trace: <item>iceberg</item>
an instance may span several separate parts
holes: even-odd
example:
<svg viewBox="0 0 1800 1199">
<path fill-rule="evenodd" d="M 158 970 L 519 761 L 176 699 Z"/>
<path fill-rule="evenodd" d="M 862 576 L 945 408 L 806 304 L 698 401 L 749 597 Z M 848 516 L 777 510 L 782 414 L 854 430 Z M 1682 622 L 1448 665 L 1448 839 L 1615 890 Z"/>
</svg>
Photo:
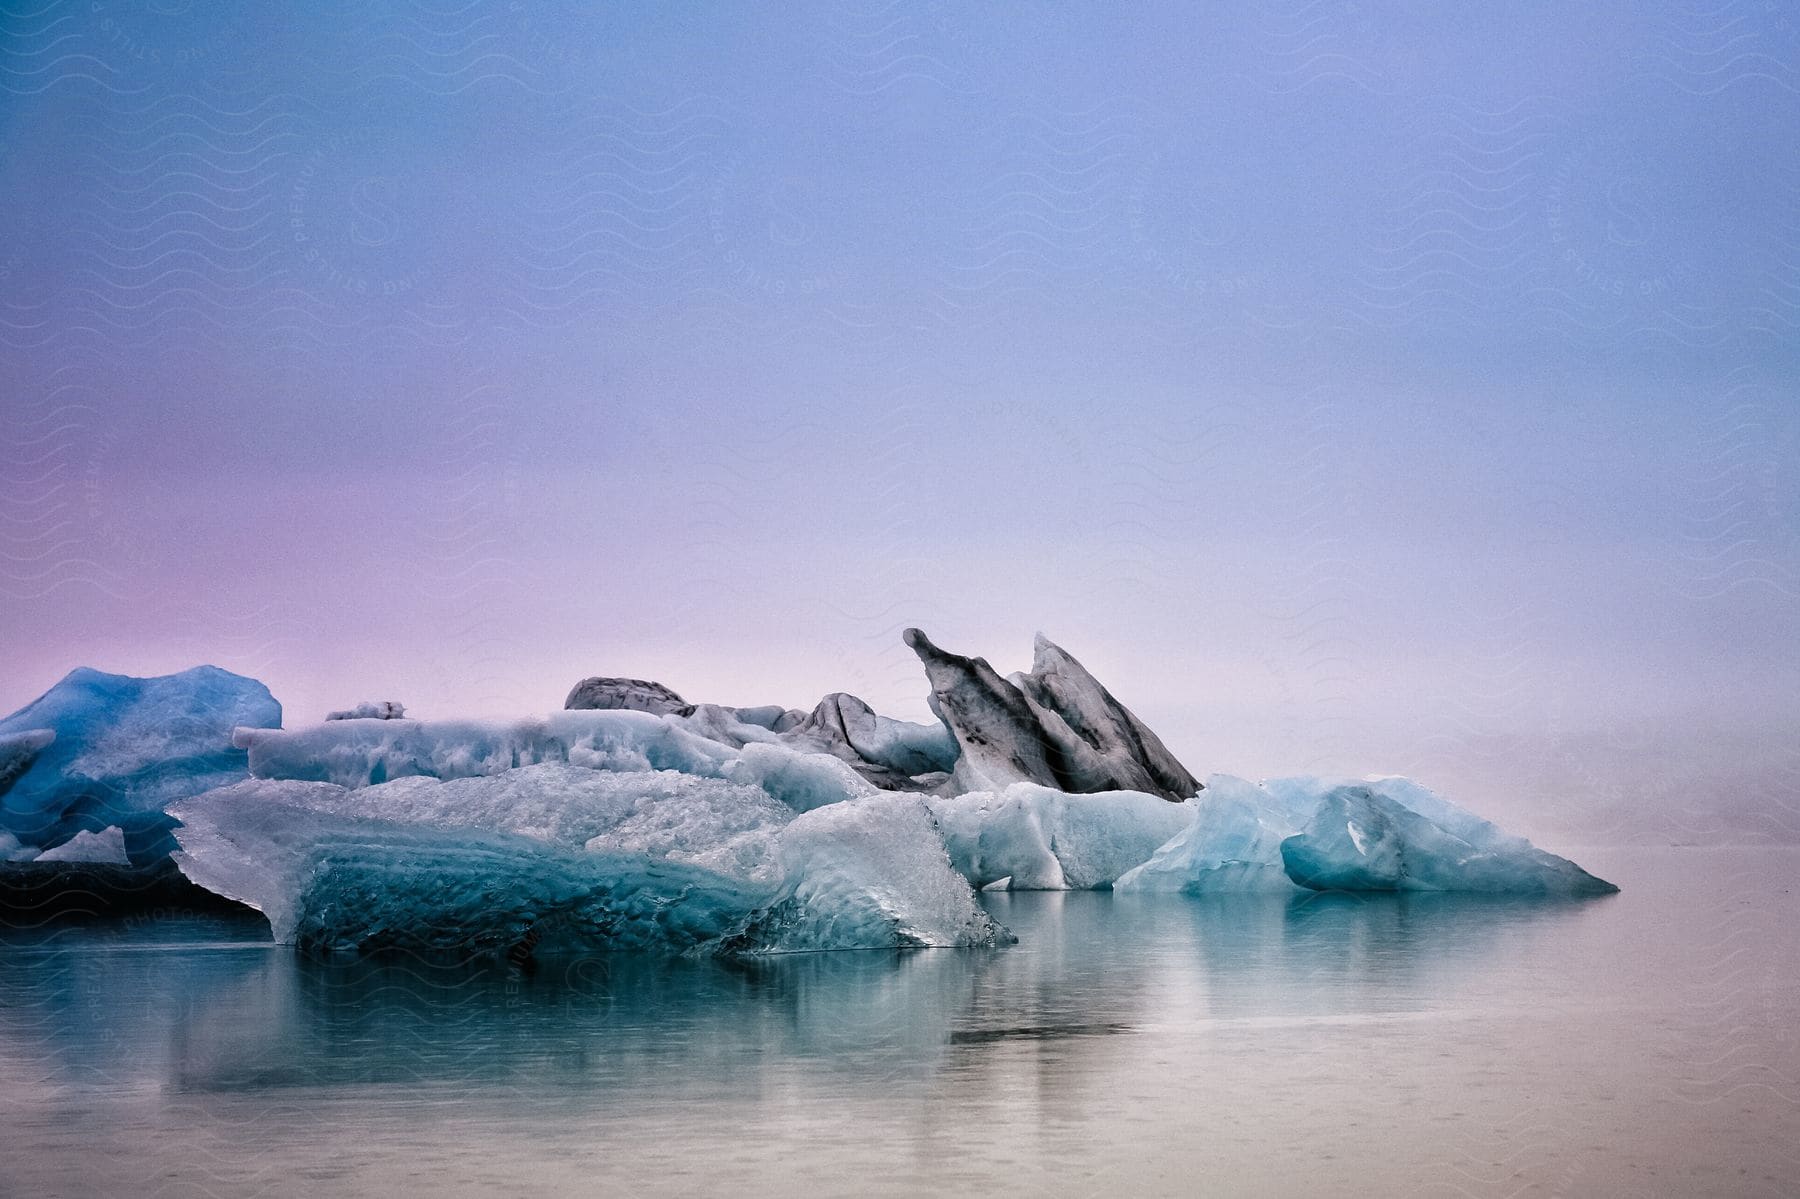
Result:
<svg viewBox="0 0 1800 1199">
<path fill-rule="evenodd" d="M 1473 817 L 1493 835 L 1474 828 L 1477 844 L 1369 786 L 1345 786 L 1329 792 L 1304 830 L 1280 843 L 1286 873 L 1299 885 L 1316 890 L 1369 891 L 1450 891 L 1543 896 L 1588 896 L 1617 892 L 1617 887 L 1588 873 L 1572 862 L 1540 850 L 1521 838 L 1512 837 Z"/>
<path fill-rule="evenodd" d="M 134 861 L 146 862 L 159 856 L 160 810 L 169 802 L 247 777 L 247 758 L 231 739 L 235 726 L 279 726 L 282 708 L 261 683 L 210 665 L 166 676 L 138 678 L 82 668 L 73 671 L 35 701 L 0 722 L 0 830 L 26 848 L 42 851 L 61 845 L 80 833 L 121 826 Z"/>
<path fill-rule="evenodd" d="M 319 781 L 257 779 L 224 787 L 174 804 L 176 861 L 190 880 L 263 911 L 278 939 L 317 953 L 387 948 L 503 951 L 516 945 L 756 954 L 825 949 L 992 945 L 1008 936 L 978 906 L 966 881 L 954 873 L 921 802 L 909 797 L 879 795 L 801 815 L 757 787 L 669 771 L 608 771 L 561 763 L 544 763 L 448 780 L 417 776 L 355 788 Z"/>
<path fill-rule="evenodd" d="M 263 910 L 280 939 L 321 953 L 389 947 L 460 951 L 572 946 L 746 955 L 848 948 L 996 945 L 1009 937 L 978 905 L 977 891 L 1108 889 L 1186 894 L 1287 890 L 1454 890 L 1553 896 L 1602 894 L 1614 887 L 1402 777 L 1198 780 L 1067 651 L 1039 635 L 1031 670 L 1002 678 L 985 660 L 948 653 L 911 628 L 904 637 L 924 665 L 937 723 L 895 721 L 849 693 L 831 692 L 809 710 L 692 703 L 659 682 L 597 675 L 577 685 L 561 711 L 513 720 L 413 720 L 394 702 L 359 704 L 309 728 L 280 729 L 280 707 L 259 683 L 208 667 L 153 680 L 76 671 L 40 700 L 0 724 L 0 858 L 99 868 L 168 855 L 193 883 Z"/>
</svg>

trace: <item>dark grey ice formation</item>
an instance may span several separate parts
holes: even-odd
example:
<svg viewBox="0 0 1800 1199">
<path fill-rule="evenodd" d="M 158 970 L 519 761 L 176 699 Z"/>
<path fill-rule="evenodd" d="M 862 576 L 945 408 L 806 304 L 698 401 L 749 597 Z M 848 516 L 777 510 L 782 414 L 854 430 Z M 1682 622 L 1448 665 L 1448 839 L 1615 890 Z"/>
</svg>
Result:
<svg viewBox="0 0 1800 1199">
<path fill-rule="evenodd" d="M 1046 730 L 1064 753 L 1068 771 L 1080 785 L 1064 789 L 1080 792 L 1119 789 L 1142 791 L 1178 800 L 1194 796 L 1202 786 L 1147 726 L 1122 704 L 1070 654 L 1040 634 L 1035 638 L 1032 671 L 1008 677 L 1038 712 Z"/>
<path fill-rule="evenodd" d="M 1039 635 L 1032 670 L 1005 680 L 982 658 L 968 658 L 939 649 L 918 629 L 907 629 L 903 637 L 923 663 L 932 689 L 931 706 L 955 737 L 960 749 L 953 776 L 960 790 L 994 790 L 1022 780 L 1076 793 L 1134 789 L 1178 802 L 1197 794 L 1201 785 L 1140 720 L 1113 697 L 1077 660 Z"/>
<path fill-rule="evenodd" d="M 772 705 L 749 707 L 689 703 L 660 682 L 596 676 L 577 684 L 564 705 L 570 709 L 625 709 L 681 718 L 696 733 L 737 748 L 772 735 L 798 748 L 831 754 L 878 788 L 896 791 L 953 793 L 1000 789 L 1023 780 L 1078 794 L 1131 789 L 1178 802 L 1196 794 L 1202 786 L 1137 717 L 1115 699 L 1074 657 L 1039 635 L 1031 671 L 1003 678 L 982 658 L 968 658 L 938 649 L 920 630 L 907 629 L 904 640 L 922 660 L 931 689 L 929 702 L 940 723 L 921 725 L 882 716 L 861 699 L 845 693 L 828 694 L 809 712 Z"/>
<path fill-rule="evenodd" d="M 833 693 L 823 698 L 812 711 L 781 733 L 782 740 L 802 748 L 828 753 L 849 764 L 857 773 L 881 789 L 901 791 L 932 791 L 947 780 L 958 756 L 957 742 L 940 726 L 920 725 L 881 716 L 858 697 L 845 693 Z"/>
<path fill-rule="evenodd" d="M 659 715 L 674 713 L 690 705 L 671 689 L 659 683 L 645 680 L 613 677 L 591 677 L 581 681 L 573 688 L 565 702 L 565 709 L 618 709 L 648 712 Z"/>
</svg>

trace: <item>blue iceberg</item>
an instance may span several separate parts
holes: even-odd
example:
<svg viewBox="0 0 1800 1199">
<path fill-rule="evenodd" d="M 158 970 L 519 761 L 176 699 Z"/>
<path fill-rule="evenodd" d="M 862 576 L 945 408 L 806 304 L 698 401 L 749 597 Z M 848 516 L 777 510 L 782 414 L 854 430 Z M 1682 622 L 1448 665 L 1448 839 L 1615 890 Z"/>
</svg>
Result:
<svg viewBox="0 0 1800 1199">
<path fill-rule="evenodd" d="M 1282 841 L 1280 851 L 1286 871 L 1296 884 L 1315 890 L 1366 891 L 1448 891 L 1547 896 L 1588 896 L 1617 892 L 1617 887 L 1589 873 L 1570 861 L 1543 851 L 1459 809 L 1441 810 L 1442 824 L 1368 786 L 1346 786 L 1329 791 L 1303 831 Z"/>
<path fill-rule="evenodd" d="M 170 675 L 138 679 L 79 667 L 35 701 L 0 722 L 0 832 L 28 852 L 52 849 L 82 833 L 120 827 L 134 862 L 161 856 L 162 809 L 169 803 L 247 777 L 247 755 L 231 741 L 234 727 L 280 725 L 281 707 L 262 683 L 210 665 Z"/>
</svg>

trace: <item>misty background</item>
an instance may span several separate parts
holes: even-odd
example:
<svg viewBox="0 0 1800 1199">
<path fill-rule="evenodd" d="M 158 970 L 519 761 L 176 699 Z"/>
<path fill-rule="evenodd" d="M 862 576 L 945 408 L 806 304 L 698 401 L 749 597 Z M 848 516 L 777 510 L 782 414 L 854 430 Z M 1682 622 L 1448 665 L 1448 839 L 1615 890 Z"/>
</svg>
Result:
<svg viewBox="0 0 1800 1199">
<path fill-rule="evenodd" d="M 417 717 L 543 713 L 590 673 L 656 678 L 694 701 L 801 706 L 846 689 L 893 716 L 929 719 L 905 625 L 1007 671 L 1027 667 L 1036 629 L 1073 651 L 1198 774 L 1406 773 L 1549 845 L 1800 839 L 1800 18 L 1773 5 L 1271 3 L 1239 15 L 1197 5 L 863 4 L 782 8 L 490 3 L 270 6 L 23 0 L 0 17 L 0 712 L 24 705 L 76 665 L 147 675 L 211 662 L 267 681 L 295 725 L 363 699 L 398 699 Z"/>
</svg>

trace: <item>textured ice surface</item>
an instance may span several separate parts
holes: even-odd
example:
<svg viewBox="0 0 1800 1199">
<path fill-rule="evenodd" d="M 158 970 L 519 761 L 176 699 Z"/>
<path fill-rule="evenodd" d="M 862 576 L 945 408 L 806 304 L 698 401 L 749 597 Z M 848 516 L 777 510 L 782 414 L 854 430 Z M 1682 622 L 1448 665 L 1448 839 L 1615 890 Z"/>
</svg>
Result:
<svg viewBox="0 0 1800 1199">
<path fill-rule="evenodd" d="M 278 937 L 312 949 L 508 947 L 532 932 L 547 944 L 745 952 L 993 943 L 999 933 L 950 864 L 920 801 L 907 797 L 872 797 L 801 816 L 757 787 L 672 772 L 594 770 L 561 762 L 446 780 L 415 776 L 353 789 L 327 782 L 255 779 L 175 804 L 179 865 L 194 882 L 263 910 Z"/>
<path fill-rule="evenodd" d="M 677 719 L 624 710 L 577 710 L 512 721 L 441 720 L 341 721 L 298 730 L 244 729 L 237 734 L 237 744 L 248 751 L 249 771 L 258 778 L 332 782 L 345 787 L 371 786 L 409 775 L 445 779 L 496 774 L 524 765 L 559 761 L 604 770 L 675 770 L 717 778 L 738 752 L 734 747 L 691 733 Z"/>
<path fill-rule="evenodd" d="M 1125 891 L 1176 891 L 1192 894 L 1226 891 L 1294 890 L 1295 886 L 1286 873 L 1281 854 L 1282 840 L 1298 831 L 1310 814 L 1295 811 L 1297 806 L 1244 779 L 1216 773 L 1207 779 L 1201 797 L 1193 802 L 1195 817 L 1185 829 L 1157 849 L 1149 859 L 1117 880 L 1115 889 Z M 1300 807 L 1316 807 L 1317 800 L 1306 799 Z"/>
<path fill-rule="evenodd" d="M 832 693 L 781 732 L 781 740 L 793 748 L 835 756 L 878 787 L 893 790 L 927 790 L 954 768 L 958 754 L 957 741 L 943 723 L 925 725 L 892 719 L 875 713 L 864 701 L 845 693 Z"/>
<path fill-rule="evenodd" d="M 0 827 L 26 847 L 51 848 L 85 830 L 96 831 L 124 821 L 135 824 L 172 801 L 246 776 L 246 755 L 231 742 L 234 726 L 278 726 L 282 709 L 261 683 L 208 665 L 167 676 L 137 678 L 81 668 L 73 671 L 37 700 L 0 722 L 0 777 L 16 772 L 0 794 Z"/>
<path fill-rule="evenodd" d="M 1032 672 L 1001 678 L 986 660 L 942 651 L 919 629 L 906 629 L 904 641 L 919 656 L 931 685 L 930 706 L 954 735 L 960 752 L 953 770 L 956 791 L 999 790 L 1015 782 L 1028 781 L 1076 793 L 1144 791 L 1178 802 L 1192 796 L 1200 785 L 1149 730 L 1070 655 L 1039 634 Z"/>
<path fill-rule="evenodd" d="M 78 862 L 129 865 L 129 860 L 123 831 L 116 827 L 110 827 L 98 833 L 83 831 L 67 842 L 38 856 L 39 862 Z"/>
<path fill-rule="evenodd" d="M 1012 890 L 1082 890 L 1108 886 L 1186 828 L 1196 813 L 1193 804 L 1173 804 L 1160 797 L 1138 792 L 1071 794 L 1030 783 L 1018 783 L 998 792 L 977 792 L 929 801 L 956 869 L 979 888 L 1010 877 Z"/>
<path fill-rule="evenodd" d="M 238 743 L 248 750 L 250 772 L 257 777 L 331 782 L 347 787 L 370 786 L 409 776 L 447 779 L 493 775 L 525 765 L 561 762 L 601 770 L 671 770 L 758 786 L 798 811 L 875 793 L 875 789 L 844 762 L 828 754 L 793 748 L 762 728 L 733 721 L 731 740 L 717 740 L 696 730 L 688 718 L 619 710 L 570 710 L 546 717 L 513 721 L 344 721 L 298 730 L 239 730 Z"/>
<path fill-rule="evenodd" d="M 386 720 L 403 718 L 405 714 L 404 705 L 396 701 L 363 701 L 351 708 L 329 712 L 325 719 L 329 721 L 359 719 L 381 719 Z"/>
<path fill-rule="evenodd" d="M 1296 830 L 1310 820 L 1326 796 L 1343 787 L 1362 787 L 1426 818 L 1452 834 L 1475 845 L 1516 848 L 1530 844 L 1524 839 L 1507 833 L 1488 821 L 1454 804 L 1406 776 L 1366 776 L 1361 779 L 1298 776 L 1266 780 L 1262 786 L 1288 808 L 1296 819 Z"/>
<path fill-rule="evenodd" d="M 1472 832 L 1481 842 L 1477 845 L 1369 785 L 1340 787 L 1327 793 L 1303 831 L 1282 841 L 1281 854 L 1288 874 L 1297 884 L 1319 890 L 1374 891 L 1453 891 L 1566 896 L 1604 894 L 1617 889 L 1567 860 L 1545 852 L 1476 818 L 1473 828 L 1457 817 L 1469 815 L 1427 792 L 1423 793 L 1449 810 L 1439 810 L 1445 819 Z"/>
<path fill-rule="evenodd" d="M 668 687 L 653 681 L 629 678 L 600 676 L 584 679 L 571 690 L 564 704 L 566 709 L 609 710 L 626 710 L 641 711 L 659 715 L 673 712 L 685 706 L 687 701 Z"/>
</svg>

